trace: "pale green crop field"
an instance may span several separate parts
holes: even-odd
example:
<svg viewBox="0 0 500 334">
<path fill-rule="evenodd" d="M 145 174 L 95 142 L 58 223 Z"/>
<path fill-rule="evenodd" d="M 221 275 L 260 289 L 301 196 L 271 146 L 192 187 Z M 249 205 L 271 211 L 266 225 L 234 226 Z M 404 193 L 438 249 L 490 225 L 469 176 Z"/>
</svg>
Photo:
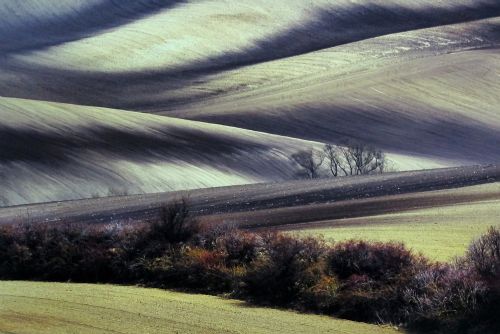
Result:
<svg viewBox="0 0 500 334">
<path fill-rule="evenodd" d="M 345 219 L 328 222 L 316 228 L 304 229 L 291 232 L 300 235 L 322 235 L 328 240 L 341 240 L 358 239 L 378 241 L 396 241 L 405 243 L 408 247 L 417 252 L 421 252 L 430 259 L 442 261 L 451 261 L 454 257 L 463 255 L 470 242 L 486 231 L 491 226 L 500 226 L 500 200 L 492 200 L 446 206 L 368 217 Z"/>
<path fill-rule="evenodd" d="M 295 312 L 250 306 L 243 302 L 211 296 L 190 294 L 153 289 L 107 285 L 1 281 L 0 286 L 0 333 L 151 333 L 315 333 L 390 334 L 401 333 L 392 328 L 340 320 L 325 316 L 301 314 Z"/>
</svg>

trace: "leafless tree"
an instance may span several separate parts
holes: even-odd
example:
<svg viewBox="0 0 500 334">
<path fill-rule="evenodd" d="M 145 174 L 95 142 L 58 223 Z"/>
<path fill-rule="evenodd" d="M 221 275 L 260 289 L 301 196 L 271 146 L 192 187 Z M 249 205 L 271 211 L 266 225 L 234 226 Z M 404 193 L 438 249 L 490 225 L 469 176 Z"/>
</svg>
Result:
<svg viewBox="0 0 500 334">
<path fill-rule="evenodd" d="M 314 179 L 319 177 L 319 171 L 320 167 L 323 163 L 325 156 L 320 152 L 315 151 L 312 149 L 307 150 L 303 150 L 296 153 L 291 156 L 292 161 L 293 161 L 301 167 L 301 171 L 307 178 Z"/>
<path fill-rule="evenodd" d="M 344 149 L 350 157 L 350 163 L 353 164 L 354 175 L 363 175 L 383 171 L 383 169 L 385 158 L 384 154 L 381 151 L 369 146 L 363 144 L 357 143 L 352 143 Z"/>
<path fill-rule="evenodd" d="M 343 154 L 342 150 L 338 147 L 334 146 L 330 144 L 326 144 L 323 149 L 325 157 L 329 164 L 329 168 L 332 175 L 337 178 L 342 171 L 345 175 L 349 175 L 345 168 L 345 164 L 343 158 Z"/>
<path fill-rule="evenodd" d="M 352 142 L 344 147 L 335 147 L 329 144 L 325 145 L 324 150 L 324 154 L 329 163 L 331 174 L 335 177 L 339 176 L 342 172 L 345 176 L 352 175 L 363 175 L 383 172 L 386 164 L 386 159 L 383 152 L 367 145 Z"/>
</svg>

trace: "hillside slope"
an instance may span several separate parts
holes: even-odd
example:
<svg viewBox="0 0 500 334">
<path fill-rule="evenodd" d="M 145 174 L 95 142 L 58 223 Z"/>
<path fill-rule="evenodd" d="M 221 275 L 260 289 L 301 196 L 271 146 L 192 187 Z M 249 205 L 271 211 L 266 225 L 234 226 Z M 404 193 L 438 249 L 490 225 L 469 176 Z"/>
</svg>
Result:
<svg viewBox="0 0 500 334">
<path fill-rule="evenodd" d="M 255 0 L 236 3 L 228 0 L 208 1 L 163 1 L 151 0 L 129 1 L 94 0 L 89 2 L 65 2 L 63 6 L 53 0 L 31 0 L 19 5 L 3 5 L 0 10 L 8 19 L 0 24 L 0 34 L 3 38 L 0 69 L 0 95 L 135 110 L 164 110 L 195 101 L 202 102 L 209 96 L 224 94 L 227 88 L 211 82 L 211 76 L 244 67 L 239 79 L 229 90 L 251 90 L 269 81 L 282 82 L 273 69 L 266 69 L 258 83 L 248 74 L 245 67 L 276 61 L 278 68 L 281 59 L 287 64 L 288 58 L 370 39 L 404 32 L 408 34 L 375 47 L 371 54 L 399 52 L 406 49 L 436 53 L 453 52 L 460 49 L 498 45 L 498 21 L 494 18 L 500 16 L 500 4 L 495 0 L 420 1 L 322 0 L 311 3 L 299 0 L 270 2 Z M 303 74 L 323 69 L 335 76 L 339 68 L 325 67 L 325 60 L 317 59 L 318 63 L 296 64 L 287 71 L 292 76 L 301 75 L 301 80 L 315 79 Z M 363 52 L 355 46 L 347 48 L 340 60 L 345 63 L 359 60 Z M 429 28 L 429 33 L 411 33 Z M 14 7 L 17 16 L 7 15 Z"/>
<path fill-rule="evenodd" d="M 222 126 L 133 112 L 101 108 L 94 108 L 63 104 L 6 98 L 0 98 L 0 189 L 0 204 L 9 205 L 131 193 L 158 192 L 163 191 L 289 179 L 293 177 L 296 168 L 287 157 L 298 149 L 318 145 L 311 142 Z"/>
<path fill-rule="evenodd" d="M 500 99 L 500 48 L 476 48 L 487 45 L 486 40 L 500 46 L 500 18 L 465 24 L 391 35 L 329 49 L 284 60 L 251 66 L 214 77 L 210 83 L 229 89 L 225 95 L 163 111 L 167 115 L 223 124 L 312 140 L 339 143 L 350 138 L 372 143 L 389 151 L 431 158 L 441 158 L 457 164 L 497 162 L 500 157 L 498 150 L 500 123 L 499 111 Z M 243 82 L 255 88 L 231 92 L 229 88 L 242 86 Z M 267 79 L 273 75 L 279 79 Z"/>
<path fill-rule="evenodd" d="M 97 0 L 81 1 L 30 0 L 0 2 L 0 88 L 1 144 L 0 158 L 0 206 L 106 195 L 151 192 L 258 182 L 279 181 L 291 178 L 295 171 L 286 156 L 298 149 L 328 143 L 340 144 L 352 139 L 368 142 L 387 151 L 397 168 L 402 170 L 493 163 L 499 161 L 500 119 L 498 114 L 500 102 L 500 4 L 496 0 L 387 1 L 371 0 L 267 1 L 261 0 L 235 1 L 144 0 L 132 1 Z M 168 118 L 128 112 L 124 109 L 159 114 Z M 59 105 L 42 101 L 69 103 Z"/>
<path fill-rule="evenodd" d="M 377 334 L 395 334 L 400 332 L 391 328 L 365 324 L 331 318 L 326 316 L 308 315 L 259 307 L 249 307 L 244 302 L 203 295 L 197 295 L 151 289 L 105 285 L 26 282 L 4 282 L 0 283 L 0 333 L 75 333 L 190 333 L 314 333 Z"/>
<path fill-rule="evenodd" d="M 284 181 L 296 178 L 298 167 L 290 161 L 290 155 L 299 150 L 314 147 L 322 149 L 321 143 L 219 125 L 122 110 L 81 106 L 57 103 L 0 97 L 0 189 L 0 206 L 23 204 L 95 197 L 150 193 L 261 182 Z M 402 155 L 389 155 L 391 163 L 404 170 L 447 166 L 446 161 L 418 159 Z"/>
</svg>

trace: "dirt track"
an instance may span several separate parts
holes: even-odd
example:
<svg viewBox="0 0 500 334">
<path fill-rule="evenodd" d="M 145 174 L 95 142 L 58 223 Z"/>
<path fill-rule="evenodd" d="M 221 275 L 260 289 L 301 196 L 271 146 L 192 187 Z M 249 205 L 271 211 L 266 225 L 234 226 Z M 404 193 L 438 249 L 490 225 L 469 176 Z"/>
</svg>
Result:
<svg viewBox="0 0 500 334">
<path fill-rule="evenodd" d="M 307 181 L 297 181 L 269 184 L 261 184 L 204 189 L 190 191 L 69 201 L 10 207 L 0 209 L 0 223 L 17 222 L 75 222 L 90 223 L 129 222 L 154 218 L 158 213 L 158 208 L 165 203 L 181 197 L 188 197 L 192 213 L 206 221 L 224 221 L 250 227 L 256 227 L 264 225 L 290 224 L 312 222 L 320 220 L 370 215 L 386 212 L 438 205 L 460 203 L 476 200 L 499 198 L 500 193 L 470 193 L 466 191 L 436 191 L 494 182 L 500 178 L 500 166 L 489 165 L 407 172 L 349 178 Z"/>
</svg>

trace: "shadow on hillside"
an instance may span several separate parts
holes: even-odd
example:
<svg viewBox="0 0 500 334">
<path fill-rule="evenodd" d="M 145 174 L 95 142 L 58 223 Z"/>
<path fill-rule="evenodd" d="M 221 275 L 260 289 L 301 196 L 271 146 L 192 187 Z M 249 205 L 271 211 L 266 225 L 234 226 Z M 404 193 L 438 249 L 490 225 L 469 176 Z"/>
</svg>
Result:
<svg viewBox="0 0 500 334">
<path fill-rule="evenodd" d="M 202 61 L 162 70 L 121 73 L 105 73 L 88 71 L 64 70 L 40 66 L 33 66 L 4 60 L 3 67 L 4 72 L 16 76 L 22 80 L 19 84 L 11 81 L 0 86 L 0 95 L 16 97 L 41 99 L 85 105 L 95 105 L 133 110 L 168 109 L 175 105 L 191 102 L 197 98 L 196 94 L 185 97 L 177 97 L 169 95 L 169 91 L 192 85 L 194 80 L 201 80 L 208 75 L 245 66 L 292 56 L 391 33 L 500 16 L 500 4 L 496 1 L 488 1 L 469 6 L 457 5 L 452 8 L 431 8 L 423 10 L 413 10 L 402 6 L 369 4 L 365 5 L 352 5 L 347 8 L 327 8 L 321 11 L 307 23 L 295 26 L 284 32 L 261 41 L 243 51 L 227 52 L 220 56 L 210 57 Z M 54 40 L 76 39 L 90 32 L 80 28 L 70 28 L 61 33 L 60 26 L 56 24 L 55 28 L 47 27 L 48 32 L 41 31 L 37 36 L 50 35 L 51 28 L 57 30 Z M 96 17 L 97 21 L 92 29 L 102 29 L 123 23 L 119 20 L 106 20 L 114 13 Z M 150 0 L 153 5 L 147 6 L 133 14 L 135 18 L 163 9 L 166 5 Z M 500 41 L 500 28 L 489 25 L 484 27 L 485 37 Z M 10 41 L 24 41 L 23 31 L 2 34 Z M 97 9 L 87 12 L 80 19 L 83 23 Z M 137 6 L 131 1 L 127 1 L 126 12 Z M 168 1 L 166 6 L 172 6 L 181 1 Z M 198 92 L 200 97 L 207 96 L 207 92 Z M 26 43 L 30 45 L 38 45 L 28 39 Z M 127 15 L 122 20 L 129 20 Z"/>
<path fill-rule="evenodd" d="M 331 317 L 333 319 L 348 322 L 353 322 L 351 320 L 340 318 L 326 314 L 320 314 L 309 312 L 297 311 L 292 309 L 274 306 L 272 305 L 264 305 L 254 304 L 250 302 L 237 300 L 237 302 L 233 304 L 236 307 L 244 309 L 259 309 L 266 308 L 283 311 L 290 312 L 294 312 L 298 314 L 318 315 Z M 413 329 L 411 330 L 407 329 L 403 329 L 396 326 L 384 325 L 379 325 L 361 322 L 356 322 L 364 324 L 376 326 L 383 328 L 393 329 L 402 334 L 428 334 L 428 331 L 418 331 Z"/>
<path fill-rule="evenodd" d="M 0 163 L 27 162 L 59 167 L 71 161 L 80 154 L 89 153 L 96 153 L 111 157 L 140 162 L 145 162 L 166 159 L 178 158 L 185 162 L 195 163 L 206 158 L 212 157 L 216 166 L 218 161 L 223 166 L 231 156 L 244 152 L 257 152 L 269 150 L 265 145 L 243 139 L 236 140 L 223 134 L 210 134 L 200 131 L 179 128 L 157 129 L 151 132 L 128 131 L 116 128 L 106 127 L 83 128 L 74 133 L 41 132 L 29 129 L 15 129 L 7 127 L 0 127 Z M 237 160 L 232 167 L 237 167 Z"/>
<path fill-rule="evenodd" d="M 79 11 L 69 13 L 62 15 L 57 15 L 57 1 L 53 1 L 54 15 L 49 18 L 42 18 L 36 15 L 30 16 L 19 25 L 8 25 L 0 23 L 0 54 L 7 54 L 15 52 L 24 52 L 37 50 L 91 36 L 101 31 L 117 27 L 156 13 L 185 2 L 185 0 L 102 0 L 96 4 L 84 7 Z"/>
<path fill-rule="evenodd" d="M 386 109 L 383 113 L 380 108 L 365 106 L 337 106 L 333 107 L 312 107 L 288 110 L 284 113 L 254 113 L 248 114 L 244 117 L 237 113 L 233 114 L 229 113 L 197 116 L 192 118 L 199 121 L 231 126 L 258 131 L 316 141 L 343 144 L 347 138 L 369 143 L 390 152 L 415 155 L 426 157 L 476 163 L 493 163 L 500 160 L 500 154 L 498 147 L 500 140 L 500 134 L 496 128 L 468 117 L 460 115 L 450 115 L 443 113 L 424 111 L 420 114 L 402 113 L 397 110 Z"/>
</svg>

